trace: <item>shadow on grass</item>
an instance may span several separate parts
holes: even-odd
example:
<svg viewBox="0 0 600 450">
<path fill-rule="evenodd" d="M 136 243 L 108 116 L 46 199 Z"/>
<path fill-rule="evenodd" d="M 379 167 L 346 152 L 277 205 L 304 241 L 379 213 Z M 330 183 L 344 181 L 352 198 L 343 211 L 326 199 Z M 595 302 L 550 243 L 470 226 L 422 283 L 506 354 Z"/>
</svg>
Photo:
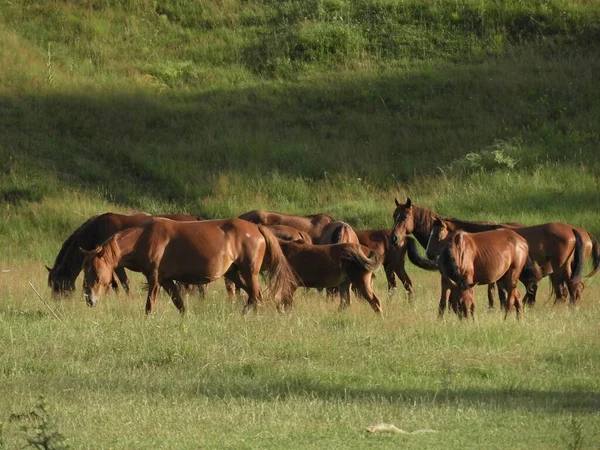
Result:
<svg viewBox="0 0 600 450">
<path fill-rule="evenodd" d="M 583 161 L 594 162 L 596 139 L 588 118 L 598 113 L 596 104 L 585 93 L 589 91 L 589 71 L 562 67 L 572 82 L 568 90 L 562 87 L 563 78 L 542 77 L 524 61 L 516 61 L 524 73 L 515 79 L 513 66 L 494 63 L 464 67 L 452 65 L 416 69 L 399 76 L 365 76 L 361 78 L 290 85 L 269 84 L 237 90 L 217 90 L 199 94 L 117 93 L 111 96 L 101 92 L 58 95 L 52 94 L 0 97 L 3 113 L 0 119 L 0 156 L 9 156 L 15 172 L 33 170 L 41 181 L 50 172 L 68 186 L 102 192 L 109 200 L 137 207 L 142 197 L 170 203 L 201 208 L 201 198 L 214 194 L 221 173 L 236 173 L 242 178 L 262 179 L 266 171 L 318 180 L 335 173 L 364 177 L 383 189 L 439 167 L 469 152 L 482 150 L 497 138 L 540 139 L 540 132 L 548 145 L 570 132 L 574 137 L 566 141 Z M 11 186 L 1 187 L 4 201 L 30 200 Z M 571 148 L 555 149 L 549 145 L 543 153 L 561 159 Z"/>
</svg>

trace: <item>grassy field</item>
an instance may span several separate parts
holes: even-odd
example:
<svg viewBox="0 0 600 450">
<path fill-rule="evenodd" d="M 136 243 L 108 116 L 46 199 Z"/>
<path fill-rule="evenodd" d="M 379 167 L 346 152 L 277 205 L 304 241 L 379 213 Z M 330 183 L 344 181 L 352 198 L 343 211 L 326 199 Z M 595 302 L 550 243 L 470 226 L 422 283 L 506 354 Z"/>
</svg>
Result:
<svg viewBox="0 0 600 450">
<path fill-rule="evenodd" d="M 134 277 L 135 292 L 131 299 L 110 295 L 95 309 L 86 308 L 79 288 L 72 300 L 51 301 L 43 265 L 51 265 L 64 239 L 89 216 L 106 211 L 186 212 L 211 217 L 230 217 L 258 208 L 305 214 L 323 212 L 362 228 L 391 227 L 394 196 L 458 218 L 536 223 L 559 220 L 583 226 L 600 237 L 600 89 L 600 6 L 591 0 L 304 0 L 300 1 L 58 0 L 43 2 L 12 0 L 0 4 L 0 448 L 22 448 L 35 433 L 60 433 L 72 448 L 490 448 L 600 448 L 600 315 L 598 279 L 589 279 L 580 308 L 554 307 L 545 299 L 546 281 L 542 285 L 539 304 L 520 321 L 486 309 L 484 291 L 478 291 L 475 323 L 436 318 L 439 278 L 409 265 L 418 297 L 411 304 L 401 292 L 384 301 L 383 319 L 358 301 L 344 314 L 317 294 L 297 295 L 294 311 L 283 316 L 267 303 L 258 314 L 241 317 L 241 305 L 229 303 L 219 282 L 206 300 L 187 298 L 190 313 L 182 319 L 163 294 L 154 316 L 144 320 L 141 277 Z M 365 427 L 383 421 L 405 430 L 434 429 L 438 433 L 410 435 L 368 434 Z M 61 319 L 56 319 L 27 284 L 32 283 Z M 385 298 L 384 275 L 379 273 L 376 290 Z M 34 425 L 32 411 L 47 419 Z"/>
<path fill-rule="evenodd" d="M 27 278 L 42 287 L 44 280 L 38 269 L 23 269 L 3 275 L 4 290 L 0 313 L 0 332 L 4 353 L 0 366 L 5 447 L 13 449 L 25 441 L 20 422 L 8 422 L 9 413 L 31 412 L 43 393 L 52 429 L 64 434 L 67 443 L 76 448 L 383 448 L 394 446 L 413 448 L 597 448 L 600 444 L 600 380 L 598 376 L 600 352 L 598 284 L 587 287 L 584 304 L 577 310 L 550 306 L 542 289 L 539 304 L 518 323 L 513 315 L 505 322 L 500 311 L 487 312 L 484 289 L 478 291 L 477 321 L 468 324 L 448 315 L 442 322 L 436 318 L 437 276 L 411 271 L 417 282 L 417 299 L 410 304 L 400 292 L 384 302 L 384 318 L 377 317 L 366 304 L 355 302 L 349 312 L 337 313 L 336 306 L 317 295 L 297 295 L 294 311 L 283 316 L 266 304 L 257 315 L 241 316 L 239 304 L 229 304 L 219 282 L 205 301 L 189 297 L 190 313 L 182 320 L 166 296 L 161 297 L 154 317 L 143 319 L 143 293 L 139 289 L 131 299 L 112 295 L 91 311 L 80 298 L 52 304 L 63 321 L 59 323 L 22 281 Z M 365 427 L 381 422 L 394 424 L 403 430 L 432 429 L 438 433 L 412 435 L 366 434 Z M 568 447 L 582 439 L 583 447 Z M 377 291 L 385 293 L 382 282 Z"/>
</svg>

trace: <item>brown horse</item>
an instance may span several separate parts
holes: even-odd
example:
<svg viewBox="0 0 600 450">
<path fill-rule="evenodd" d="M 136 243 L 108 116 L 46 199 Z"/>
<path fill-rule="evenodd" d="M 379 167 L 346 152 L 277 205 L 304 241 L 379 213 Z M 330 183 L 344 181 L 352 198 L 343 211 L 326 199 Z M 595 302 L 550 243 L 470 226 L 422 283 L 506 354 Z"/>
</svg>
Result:
<svg viewBox="0 0 600 450">
<path fill-rule="evenodd" d="M 156 216 L 178 221 L 196 221 L 204 219 L 193 216 L 178 214 L 169 214 L 154 216 L 144 213 L 138 213 L 127 215 L 113 213 L 109 212 L 91 217 L 72 233 L 63 244 L 55 260 L 53 269 L 46 266 L 49 273 L 48 278 L 48 284 L 54 294 L 68 294 L 74 291 L 76 279 L 81 271 L 84 257 L 79 249 L 91 250 L 95 248 L 115 233 L 129 228 L 138 226 L 150 221 Z M 129 293 L 129 283 L 125 271 L 119 267 L 116 271 L 116 276 L 121 283 L 125 291 Z M 113 288 L 118 289 L 118 284 L 113 279 Z"/>
<path fill-rule="evenodd" d="M 350 285 L 366 300 L 376 312 L 381 312 L 381 302 L 372 289 L 371 279 L 373 271 L 377 269 L 381 263 L 377 253 L 371 251 L 366 247 L 356 244 L 347 243 L 324 245 L 315 245 L 304 242 L 289 242 L 281 241 L 280 244 L 283 252 L 297 277 L 297 287 L 328 288 L 339 286 L 341 298 L 340 310 L 350 305 Z M 291 307 L 293 294 L 283 298 L 282 305 L 284 309 Z"/>
<path fill-rule="evenodd" d="M 394 223 L 392 230 L 392 243 L 399 242 L 406 234 L 412 234 L 425 249 L 435 218 L 441 218 L 447 226 L 450 233 L 462 230 L 471 233 L 503 228 L 512 229 L 525 238 L 529 244 L 532 259 L 542 270 L 542 276 L 550 275 L 553 291 L 556 295 L 556 301 L 563 301 L 567 294 L 569 278 L 566 263 L 570 255 L 574 252 L 575 238 L 572 230 L 577 230 L 581 235 L 584 247 L 584 260 L 588 258 L 591 254 L 593 258 L 593 270 L 587 277 L 595 275 L 600 269 L 600 243 L 585 229 L 562 223 L 554 223 L 525 227 L 517 223 L 472 222 L 451 218 L 443 217 L 426 208 L 415 205 L 408 198 L 406 203 L 402 204 L 396 200 L 396 208 L 393 215 Z M 537 286 L 532 286 L 532 290 L 527 292 L 525 302 L 534 305 Z M 493 296 L 489 293 L 490 306 L 493 306 Z"/>
<path fill-rule="evenodd" d="M 273 225 L 268 227 L 275 235 L 279 239 L 289 241 L 303 240 L 307 242 L 311 242 L 312 240 L 311 236 L 307 233 L 299 230 L 293 227 L 285 225 Z"/>
<path fill-rule="evenodd" d="M 323 227 L 319 236 L 313 240 L 314 244 L 324 245 L 338 243 L 350 243 L 359 244 L 359 240 L 355 231 L 348 223 L 340 221 L 332 221 Z"/>
<path fill-rule="evenodd" d="M 435 263 L 421 257 L 418 253 L 414 239 L 407 237 L 401 245 L 395 246 L 391 244 L 391 233 L 389 229 L 376 229 L 372 230 L 357 230 L 356 234 L 359 240 L 360 244 L 365 246 L 376 252 L 382 261 L 388 284 L 388 290 L 392 291 L 396 289 L 396 285 L 395 274 L 399 277 L 410 299 L 414 296 L 413 284 L 405 269 L 405 259 L 407 254 L 411 262 L 422 269 L 432 271 L 437 271 L 438 269 Z"/>
<path fill-rule="evenodd" d="M 507 317 L 509 310 L 515 307 L 518 319 L 522 310 L 522 300 L 516 288 L 519 277 L 529 289 L 530 284 L 536 282 L 536 271 L 528 256 L 529 248 L 525 239 L 512 230 L 502 229 L 477 233 L 457 232 L 450 235 L 444 222 L 440 219 L 435 219 L 427 249 L 427 256 L 432 257 L 440 256 L 437 259 L 442 278 L 442 289 L 438 314 L 443 315 L 450 295 L 452 308 L 459 311 L 461 315 L 467 318 L 474 313 L 474 297 L 472 289 L 475 285 L 497 283 Z"/>
<path fill-rule="evenodd" d="M 145 313 L 151 313 L 160 285 L 170 295 L 175 306 L 183 313 L 186 309 L 174 281 L 195 284 L 208 283 L 225 275 L 240 285 L 249 295 L 244 312 L 256 306 L 262 296 L 258 277 L 264 259 L 268 257 L 269 287 L 270 296 L 276 297 L 288 297 L 293 290 L 294 275 L 283 254 L 276 238 L 268 228 L 237 219 L 190 222 L 179 222 L 161 219 L 115 234 L 100 247 L 85 253 L 84 270 L 84 289 L 88 305 L 93 306 L 110 283 L 112 271 L 119 266 L 145 274 L 149 288 Z"/>
<path fill-rule="evenodd" d="M 323 227 L 334 220 L 329 215 L 320 214 L 301 216 L 258 210 L 255 210 L 239 215 L 239 218 L 253 223 L 269 226 L 276 225 L 287 225 L 309 234 L 313 240 L 317 238 L 321 235 Z"/>
</svg>

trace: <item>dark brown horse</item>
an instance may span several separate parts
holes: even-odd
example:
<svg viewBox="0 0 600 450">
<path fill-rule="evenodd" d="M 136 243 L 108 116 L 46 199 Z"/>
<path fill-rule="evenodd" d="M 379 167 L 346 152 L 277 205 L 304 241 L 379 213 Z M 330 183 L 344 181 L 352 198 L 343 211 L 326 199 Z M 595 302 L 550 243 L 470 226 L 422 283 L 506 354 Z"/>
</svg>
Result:
<svg viewBox="0 0 600 450">
<path fill-rule="evenodd" d="M 256 224 L 260 224 L 268 226 L 277 225 L 286 225 L 307 233 L 314 239 L 318 238 L 321 234 L 323 227 L 334 220 L 329 215 L 320 214 L 301 216 L 287 214 L 260 210 L 255 210 L 239 215 L 239 218 Z"/>
<path fill-rule="evenodd" d="M 377 269 L 381 263 L 377 254 L 366 247 L 356 244 L 347 243 L 324 245 L 315 245 L 304 242 L 289 242 L 281 241 L 280 244 L 283 252 L 297 277 L 297 287 L 328 288 L 339 287 L 341 298 L 340 309 L 346 308 L 350 303 L 350 286 L 352 285 L 356 292 L 366 300 L 376 312 L 381 312 L 381 302 L 372 289 L 371 279 L 373 271 Z M 292 294 L 282 300 L 283 308 L 289 308 L 292 303 Z"/>
<path fill-rule="evenodd" d="M 63 244 L 56 258 L 53 269 L 46 266 L 49 273 L 48 283 L 52 290 L 53 294 L 67 294 L 75 290 L 75 281 L 80 272 L 84 257 L 78 249 L 82 248 L 90 250 L 101 244 L 105 240 L 116 232 L 136 226 L 151 220 L 155 217 L 161 217 L 179 221 L 195 221 L 204 219 L 193 216 L 178 214 L 169 214 L 153 216 L 142 212 L 127 215 L 108 212 L 91 217 L 72 233 Z M 125 291 L 129 293 L 129 284 L 128 279 L 123 269 L 117 269 L 113 277 L 113 289 L 118 290 L 117 280 L 121 282 Z"/>
<path fill-rule="evenodd" d="M 517 292 L 517 282 L 520 277 L 528 289 L 531 283 L 536 283 L 536 271 L 529 257 L 529 248 L 525 239 L 512 230 L 504 229 L 474 233 L 460 231 L 450 234 L 444 222 L 440 219 L 435 219 L 427 249 L 428 257 L 437 257 L 439 269 L 442 275 L 442 286 L 439 309 L 440 317 L 444 312 L 450 296 L 454 310 L 458 310 L 461 316 L 468 317 L 473 315 L 475 306 L 472 288 L 476 285 L 497 283 L 505 310 L 505 318 L 514 306 L 518 319 L 522 310 L 521 296 Z"/>
<path fill-rule="evenodd" d="M 396 289 L 396 285 L 395 274 L 399 277 L 410 299 L 414 296 L 413 284 L 405 269 L 405 259 L 407 254 L 411 262 L 418 267 L 425 270 L 434 271 L 438 270 L 437 265 L 433 262 L 421 257 L 418 253 L 414 239 L 407 237 L 401 245 L 395 246 L 391 244 L 391 231 L 388 229 L 376 229 L 372 230 L 357 230 L 356 234 L 361 244 L 369 248 L 377 253 L 382 261 L 388 284 L 388 289 L 391 291 Z"/>
<path fill-rule="evenodd" d="M 516 223 L 472 222 L 441 216 L 426 208 L 415 205 L 408 198 L 406 203 L 402 204 L 396 200 L 396 208 L 393 215 L 394 223 L 392 230 L 392 242 L 399 242 L 406 234 L 412 234 L 425 249 L 435 218 L 442 218 L 450 233 L 462 230 L 472 233 L 502 228 L 512 229 L 525 238 L 530 248 L 531 258 L 542 270 L 542 276 L 549 275 L 557 301 L 563 301 L 568 291 L 568 280 L 566 262 L 573 253 L 575 245 L 574 228 L 581 235 L 584 247 L 584 261 L 592 254 L 593 260 L 593 270 L 587 277 L 595 275 L 600 269 L 600 244 L 589 232 L 582 228 L 560 223 L 550 223 L 528 227 L 524 227 Z M 532 290 L 527 292 L 525 303 L 534 304 L 537 286 L 532 286 Z M 489 294 L 490 306 L 492 306 L 493 296 Z"/>
<path fill-rule="evenodd" d="M 269 292 L 273 298 L 288 298 L 293 290 L 294 274 L 281 250 L 277 238 L 265 227 L 237 219 L 190 222 L 179 222 L 163 219 L 156 219 L 139 227 L 132 228 L 115 234 L 100 247 L 86 253 L 83 266 L 84 274 L 84 290 L 88 304 L 93 307 L 105 289 L 109 286 L 113 271 L 120 266 L 144 274 L 148 282 L 147 313 L 151 312 L 160 286 L 170 295 L 175 306 L 183 313 L 186 309 L 174 281 L 195 284 L 203 284 L 225 276 L 233 280 L 247 292 L 249 297 L 243 312 L 246 312 L 261 300 L 262 295 L 258 277 L 264 259 L 268 258 L 267 269 L 270 275 Z"/>
<path fill-rule="evenodd" d="M 63 244 L 56 258 L 53 268 L 46 267 L 49 272 L 48 282 L 53 294 L 69 294 L 75 289 L 75 281 L 81 271 L 84 257 L 79 249 L 91 250 L 98 246 L 115 233 L 150 221 L 156 216 L 178 221 L 196 221 L 204 219 L 193 216 L 178 214 L 169 214 L 154 216 L 143 213 L 138 213 L 127 215 L 109 212 L 91 217 L 72 233 Z M 125 291 L 129 293 L 129 284 L 125 272 L 122 268 L 118 268 L 115 272 Z M 118 289 L 117 280 L 113 280 L 113 288 Z"/>
</svg>

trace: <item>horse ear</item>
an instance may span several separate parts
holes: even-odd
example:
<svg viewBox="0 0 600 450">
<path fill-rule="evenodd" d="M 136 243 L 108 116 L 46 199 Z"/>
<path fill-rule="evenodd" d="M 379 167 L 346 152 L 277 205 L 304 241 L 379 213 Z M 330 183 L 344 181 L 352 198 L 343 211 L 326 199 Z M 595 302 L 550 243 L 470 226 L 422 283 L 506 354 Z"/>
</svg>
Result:
<svg viewBox="0 0 600 450">
<path fill-rule="evenodd" d="M 79 250 L 82 252 L 84 256 L 88 256 L 91 252 L 84 249 L 80 247 L 79 246 Z"/>
<path fill-rule="evenodd" d="M 46 265 L 45 264 L 45 268 L 49 271 L 47 272 L 51 272 L 52 269 Z"/>
<path fill-rule="evenodd" d="M 434 220 L 433 225 L 436 226 L 445 226 L 445 224 L 441 219 L 440 217 L 436 217 Z"/>
<path fill-rule="evenodd" d="M 410 208 L 412 205 L 411 199 L 408 197 L 407 196 L 407 201 L 405 205 L 405 207 Z"/>
<path fill-rule="evenodd" d="M 395 202 L 396 206 L 400 206 L 400 202 L 395 198 Z"/>
</svg>

